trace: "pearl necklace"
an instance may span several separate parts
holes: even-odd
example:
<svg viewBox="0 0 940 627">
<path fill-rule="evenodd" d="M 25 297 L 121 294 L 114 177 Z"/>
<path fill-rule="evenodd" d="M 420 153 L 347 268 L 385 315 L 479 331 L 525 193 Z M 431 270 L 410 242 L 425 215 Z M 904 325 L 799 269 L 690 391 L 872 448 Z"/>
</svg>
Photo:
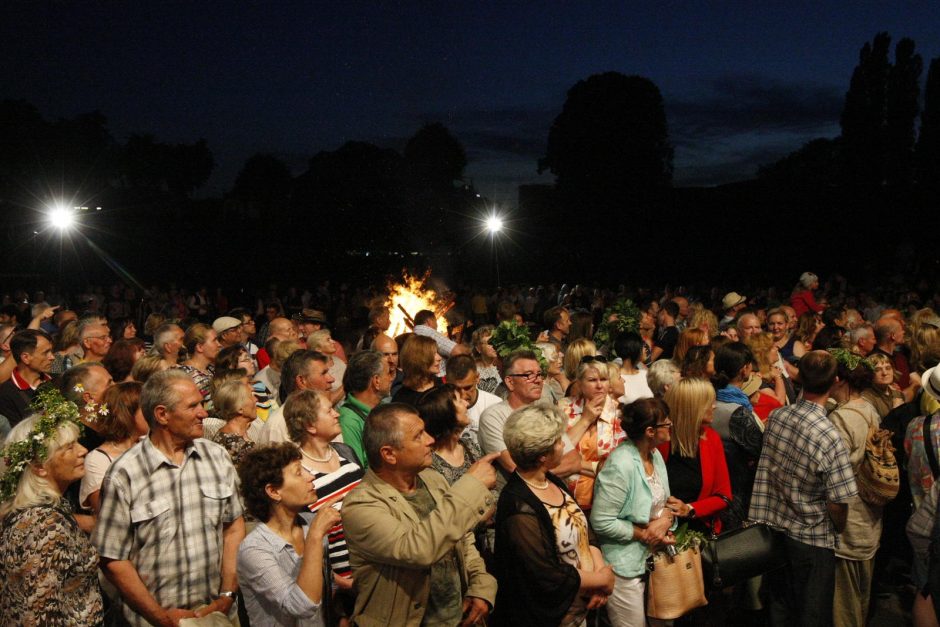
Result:
<svg viewBox="0 0 940 627">
<path fill-rule="evenodd" d="M 300 450 L 302 455 L 306 457 L 312 461 L 319 463 L 326 463 L 332 460 L 332 459 L 335 454 L 334 450 L 330 446 L 329 450 L 329 454 L 324 458 L 318 458 L 314 456 L 309 454 L 302 448 Z"/>
<path fill-rule="evenodd" d="M 531 482 L 526 479 L 520 474 L 519 476 L 522 481 L 532 488 L 539 490 L 544 490 L 549 488 L 549 482 L 546 478 L 541 485 Z"/>
</svg>

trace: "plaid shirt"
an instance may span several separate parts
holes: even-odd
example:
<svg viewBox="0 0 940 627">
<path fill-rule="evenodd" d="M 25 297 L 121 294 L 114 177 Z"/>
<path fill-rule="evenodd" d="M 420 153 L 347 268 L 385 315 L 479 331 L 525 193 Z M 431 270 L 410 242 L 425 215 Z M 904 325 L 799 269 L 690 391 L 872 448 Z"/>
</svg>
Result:
<svg viewBox="0 0 940 627">
<path fill-rule="evenodd" d="M 771 413 L 768 421 L 750 503 L 749 518 L 784 530 L 791 539 L 822 548 L 835 548 L 838 540 L 828 514 L 826 503 L 848 503 L 858 495 L 854 474 L 845 445 L 837 429 L 829 420 L 821 406 L 801 398 L 795 404 L 778 409 Z"/>
<path fill-rule="evenodd" d="M 211 602 L 217 595 L 221 583 L 222 537 L 224 525 L 232 522 L 242 515 L 242 507 L 236 492 L 236 474 L 229 455 L 221 446 L 199 438 L 186 449 L 183 464 L 177 467 L 145 437 L 113 463 L 105 476 L 101 491 L 101 511 L 91 539 L 102 557 L 117 560 L 130 560 L 155 600 L 164 608 L 193 608 Z M 125 616 L 132 625 L 147 625 L 146 621 L 125 605 Z"/>
</svg>

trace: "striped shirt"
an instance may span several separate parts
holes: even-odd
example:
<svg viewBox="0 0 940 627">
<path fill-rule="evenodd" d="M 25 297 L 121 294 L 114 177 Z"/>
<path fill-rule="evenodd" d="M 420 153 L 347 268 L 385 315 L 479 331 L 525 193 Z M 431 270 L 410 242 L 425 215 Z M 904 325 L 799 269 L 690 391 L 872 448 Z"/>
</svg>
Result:
<svg viewBox="0 0 940 627">
<path fill-rule="evenodd" d="M 343 497 L 362 481 L 364 473 L 360 466 L 337 451 L 337 455 L 340 461 L 340 469 L 327 473 L 317 471 L 305 465 L 305 469 L 315 477 L 315 486 L 318 500 L 309 506 L 311 511 L 317 513 L 324 502 L 339 494 Z M 339 576 L 348 577 L 352 576 L 349 560 L 349 554 L 341 521 L 331 528 L 328 535 L 330 564 L 333 570 Z M 341 510 L 342 499 L 335 504 L 336 510 Z M 305 458 L 302 463 L 306 462 Z"/>
<path fill-rule="evenodd" d="M 837 542 L 836 532 L 828 514 L 827 503 L 848 503 L 855 499 L 858 493 L 854 474 L 843 439 L 820 405 L 801 398 L 794 404 L 776 410 L 769 415 L 749 509 L 749 519 L 767 523 L 786 532 L 791 539 L 813 546 L 834 549 Z"/>
<path fill-rule="evenodd" d="M 110 466 L 101 484 L 101 510 L 91 538 L 102 557 L 117 560 L 130 560 L 153 598 L 164 608 L 194 608 L 211 602 L 217 595 L 220 586 L 224 526 L 242 516 L 242 506 L 236 492 L 236 474 L 229 455 L 220 445 L 198 438 L 186 449 L 183 463 L 178 467 L 151 443 L 150 438 L 145 438 L 125 453 Z M 124 605 L 125 618 L 134 626 L 148 625 L 147 621 Z"/>
</svg>

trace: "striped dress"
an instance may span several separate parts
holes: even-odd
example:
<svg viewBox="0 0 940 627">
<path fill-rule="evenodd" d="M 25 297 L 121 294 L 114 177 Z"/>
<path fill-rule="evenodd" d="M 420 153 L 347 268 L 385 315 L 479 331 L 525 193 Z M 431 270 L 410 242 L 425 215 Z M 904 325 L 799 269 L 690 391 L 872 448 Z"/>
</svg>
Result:
<svg viewBox="0 0 940 627">
<path fill-rule="evenodd" d="M 309 508 L 311 512 L 316 513 L 324 502 L 338 494 L 347 495 L 362 479 L 365 473 L 358 464 L 337 451 L 336 453 L 340 461 L 340 469 L 327 473 L 317 471 L 304 464 L 305 469 L 314 476 L 317 499 Z M 330 564 L 334 573 L 344 577 L 351 577 L 352 573 L 350 567 L 348 550 L 341 520 L 329 532 L 328 536 Z M 342 499 L 335 506 L 341 509 Z"/>
</svg>

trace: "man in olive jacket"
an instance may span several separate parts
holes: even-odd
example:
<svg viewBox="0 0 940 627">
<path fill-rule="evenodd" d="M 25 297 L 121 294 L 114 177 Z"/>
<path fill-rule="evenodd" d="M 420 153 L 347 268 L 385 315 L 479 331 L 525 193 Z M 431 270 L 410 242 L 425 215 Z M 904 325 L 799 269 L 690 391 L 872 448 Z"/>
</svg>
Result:
<svg viewBox="0 0 940 627">
<path fill-rule="evenodd" d="M 486 572 L 484 563 L 474 547 L 472 529 L 493 513 L 494 501 L 490 491 L 497 477 L 491 463 L 495 455 L 486 456 L 470 467 L 466 474 L 450 487 L 441 475 L 431 468 L 433 438 L 424 431 L 424 424 L 411 405 L 393 403 L 376 407 L 367 417 L 362 442 L 370 465 L 363 481 L 343 500 L 342 517 L 357 594 L 352 622 L 360 627 L 386 626 L 419 626 L 424 621 L 430 624 L 474 625 L 486 618 L 496 597 L 496 579 Z"/>
</svg>

